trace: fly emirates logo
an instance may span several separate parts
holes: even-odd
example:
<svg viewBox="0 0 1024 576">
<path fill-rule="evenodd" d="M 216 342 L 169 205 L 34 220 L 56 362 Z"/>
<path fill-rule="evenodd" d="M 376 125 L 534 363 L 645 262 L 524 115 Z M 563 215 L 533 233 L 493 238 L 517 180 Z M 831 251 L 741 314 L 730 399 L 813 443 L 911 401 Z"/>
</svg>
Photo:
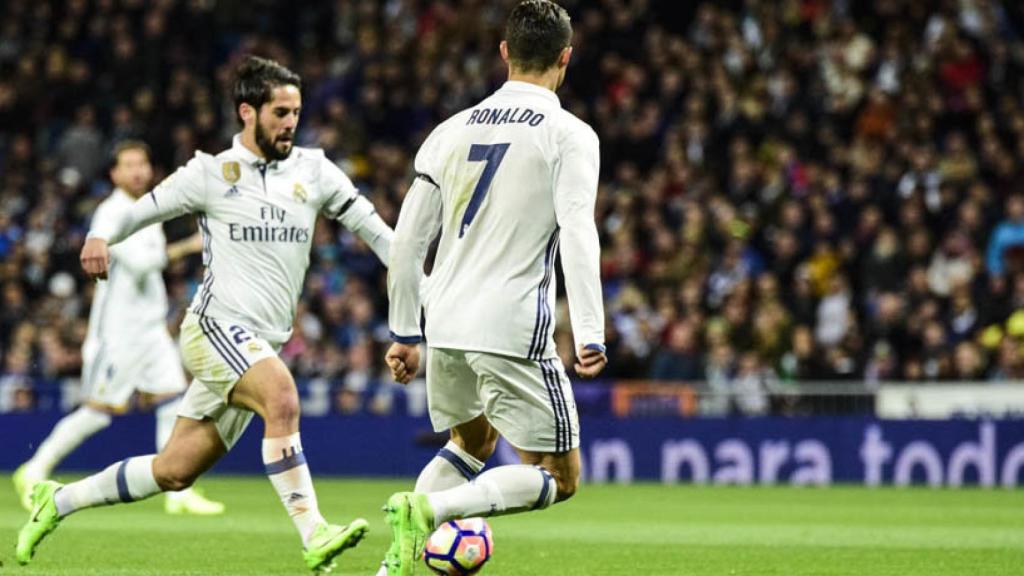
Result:
<svg viewBox="0 0 1024 576">
<path fill-rule="evenodd" d="M 285 210 L 274 206 L 260 206 L 259 215 L 260 222 L 252 224 L 229 223 L 229 236 L 232 241 L 239 242 L 267 242 L 290 243 L 307 243 L 310 239 L 310 231 L 308 227 L 290 226 L 285 224 L 287 214 Z"/>
</svg>

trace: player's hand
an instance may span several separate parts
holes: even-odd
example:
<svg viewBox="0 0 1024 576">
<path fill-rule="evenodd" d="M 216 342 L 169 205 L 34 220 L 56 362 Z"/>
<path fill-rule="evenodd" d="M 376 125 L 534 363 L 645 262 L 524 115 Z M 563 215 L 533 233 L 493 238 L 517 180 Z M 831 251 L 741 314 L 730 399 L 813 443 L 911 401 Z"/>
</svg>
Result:
<svg viewBox="0 0 1024 576">
<path fill-rule="evenodd" d="M 80 255 L 80 261 L 83 269 L 90 278 L 97 279 L 107 279 L 107 275 L 109 266 L 109 257 L 108 244 L 106 240 L 99 238 L 87 238 Z"/>
<path fill-rule="evenodd" d="M 581 347 L 578 352 L 577 357 L 577 361 L 575 365 L 575 369 L 578 375 L 583 378 L 593 378 L 599 375 L 608 362 L 606 354 L 601 351 L 585 347 Z"/>
<path fill-rule="evenodd" d="M 418 345 L 413 345 L 398 343 L 393 343 L 386 354 L 385 360 L 392 372 L 393 379 L 398 382 L 404 385 L 409 383 L 418 373 L 420 360 L 420 353 Z"/>
</svg>

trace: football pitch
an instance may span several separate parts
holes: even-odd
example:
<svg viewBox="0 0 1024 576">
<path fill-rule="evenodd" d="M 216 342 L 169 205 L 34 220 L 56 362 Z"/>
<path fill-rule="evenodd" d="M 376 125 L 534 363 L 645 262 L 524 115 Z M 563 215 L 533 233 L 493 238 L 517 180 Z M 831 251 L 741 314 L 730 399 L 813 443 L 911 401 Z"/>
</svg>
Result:
<svg viewBox="0 0 1024 576">
<path fill-rule="evenodd" d="M 982 574 L 989 576 L 1024 572 L 1024 491 L 930 489 L 676 487 L 642 484 L 631 486 L 583 486 L 575 499 L 542 512 L 492 519 L 496 553 L 481 574 L 490 575 L 882 575 L 905 576 Z M 213 476 L 201 482 L 208 496 L 227 502 L 229 513 L 216 519 L 164 515 L 160 498 L 138 504 L 86 511 L 67 519 L 42 546 L 30 567 L 16 566 L 13 555 L 16 530 L 27 516 L 17 505 L 8 477 L 0 475 L 0 575 L 133 575 L 145 576 L 304 574 L 297 535 L 265 478 Z M 379 508 L 391 492 L 410 487 L 412 481 L 317 479 L 321 507 L 327 517 L 341 522 L 360 515 L 371 521 L 371 533 L 359 547 L 343 555 L 334 574 L 373 576 L 390 537 Z"/>
</svg>

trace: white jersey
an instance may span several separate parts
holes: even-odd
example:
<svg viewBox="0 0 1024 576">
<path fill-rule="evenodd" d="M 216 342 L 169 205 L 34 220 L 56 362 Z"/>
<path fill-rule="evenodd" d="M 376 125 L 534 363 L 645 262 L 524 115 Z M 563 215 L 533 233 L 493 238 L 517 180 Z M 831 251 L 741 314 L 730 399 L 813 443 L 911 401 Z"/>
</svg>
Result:
<svg viewBox="0 0 1024 576">
<path fill-rule="evenodd" d="M 318 149 L 294 147 L 287 159 L 267 163 L 242 145 L 237 135 L 231 148 L 215 156 L 201 152 L 134 205 L 127 218 L 90 234 L 115 244 L 140 227 L 187 213 L 197 213 L 203 240 L 204 281 L 191 306 L 192 313 L 246 327 L 273 344 L 280 345 L 290 338 L 294 315 L 309 262 L 313 234 L 318 214 L 337 219 L 365 240 L 385 263 L 392 233 L 343 172 Z"/>
<path fill-rule="evenodd" d="M 445 121 L 432 132 L 416 155 L 415 166 L 418 177 L 403 204 L 389 266 L 390 325 L 396 341 L 413 342 L 419 340 L 421 295 L 418 289 L 426 249 L 440 228 L 441 235 L 433 270 L 421 288 L 428 346 L 483 352 L 540 360 L 554 357 L 555 254 L 561 255 L 576 347 L 589 346 L 604 350 L 604 317 L 599 270 L 600 249 L 594 214 L 599 172 L 599 141 L 592 128 L 563 109 L 555 93 L 533 84 L 509 81 L 489 98 Z"/>
<path fill-rule="evenodd" d="M 155 340 L 167 334 L 166 317 L 168 313 L 168 303 L 162 273 L 167 264 L 166 241 L 161 225 L 155 224 L 144 228 L 125 241 L 111 248 L 107 282 L 97 282 L 90 314 L 86 347 L 101 345 L 108 350 L 129 350 L 150 345 Z M 115 189 L 111 195 L 99 204 L 92 218 L 91 229 L 104 228 L 123 219 L 131 209 L 135 199 L 121 189 Z"/>
</svg>

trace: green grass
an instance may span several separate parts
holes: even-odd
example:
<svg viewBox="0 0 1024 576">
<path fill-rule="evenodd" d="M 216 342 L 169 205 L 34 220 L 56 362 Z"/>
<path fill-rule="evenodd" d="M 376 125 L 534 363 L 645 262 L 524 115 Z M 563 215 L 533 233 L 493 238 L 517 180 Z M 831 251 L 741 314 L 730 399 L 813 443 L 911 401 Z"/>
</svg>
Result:
<svg viewBox="0 0 1024 576">
<path fill-rule="evenodd" d="M 977 574 L 988 576 L 1024 573 L 1024 491 L 832 488 L 828 489 L 672 487 L 648 484 L 632 486 L 584 486 L 575 499 L 542 512 L 493 519 L 496 553 L 484 575 L 816 575 L 927 576 Z M 159 498 L 132 505 L 89 510 L 71 517 L 43 544 L 30 567 L 18 567 L 13 560 L 14 534 L 26 516 L 18 507 L 7 477 L 0 475 L 0 575 L 200 575 L 305 574 L 296 534 L 266 480 L 258 477 L 212 477 L 201 482 L 208 495 L 228 502 L 228 515 L 214 519 L 165 516 Z M 342 557 L 336 575 L 373 575 L 390 538 L 379 509 L 391 492 L 409 487 L 411 482 L 319 479 L 317 485 L 322 510 L 329 519 L 341 522 L 360 515 L 371 521 L 371 534 L 362 545 Z"/>
</svg>

